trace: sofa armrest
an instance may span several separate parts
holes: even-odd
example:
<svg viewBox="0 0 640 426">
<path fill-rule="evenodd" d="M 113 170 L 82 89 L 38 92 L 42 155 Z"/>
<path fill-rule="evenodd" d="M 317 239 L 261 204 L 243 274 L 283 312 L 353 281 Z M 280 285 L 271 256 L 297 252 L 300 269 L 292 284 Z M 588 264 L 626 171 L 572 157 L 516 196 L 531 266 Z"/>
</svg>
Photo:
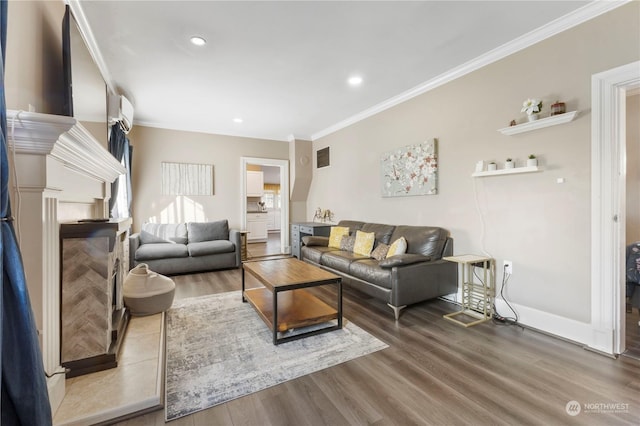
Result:
<svg viewBox="0 0 640 426">
<path fill-rule="evenodd" d="M 408 265 L 420 262 L 428 262 L 432 259 L 428 256 L 426 256 L 419 254 L 410 254 L 406 253 L 408 254 L 395 255 L 384 259 L 379 262 L 379 266 L 386 269 L 398 266 Z"/>
<path fill-rule="evenodd" d="M 229 229 L 229 239 L 235 246 L 236 263 L 235 266 L 240 268 L 242 262 L 241 255 L 241 232 L 237 229 Z"/>
<path fill-rule="evenodd" d="M 311 236 L 307 235 L 302 238 L 302 241 L 304 245 L 309 246 L 323 246 L 328 247 L 329 237 L 321 236 Z"/>
<path fill-rule="evenodd" d="M 395 306 L 400 306 L 407 305 L 443 295 L 447 294 L 456 293 L 458 289 L 458 271 L 457 264 L 440 259 L 434 261 L 413 263 L 408 265 L 398 266 L 392 268 L 392 285 L 391 304 Z"/>
<path fill-rule="evenodd" d="M 140 237 L 140 233 L 134 233 L 129 236 L 129 269 L 132 269 L 135 265 L 135 253 L 141 244 Z"/>
</svg>

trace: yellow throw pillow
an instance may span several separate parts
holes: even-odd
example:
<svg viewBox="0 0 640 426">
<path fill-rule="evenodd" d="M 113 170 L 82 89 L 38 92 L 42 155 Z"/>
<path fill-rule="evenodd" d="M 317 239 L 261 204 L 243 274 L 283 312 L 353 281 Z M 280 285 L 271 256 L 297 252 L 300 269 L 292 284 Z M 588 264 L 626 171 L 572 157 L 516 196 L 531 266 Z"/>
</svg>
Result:
<svg viewBox="0 0 640 426">
<path fill-rule="evenodd" d="M 354 253 L 360 255 L 369 257 L 374 244 L 375 238 L 375 232 L 368 233 L 360 231 L 356 231 L 356 238 L 354 248 Z"/>
<path fill-rule="evenodd" d="M 349 228 L 347 227 L 334 226 L 331 227 L 329 240 L 328 247 L 336 248 L 340 249 L 341 240 L 343 236 L 348 236 L 349 232 Z"/>
<path fill-rule="evenodd" d="M 400 238 L 393 242 L 389 249 L 387 253 L 387 258 L 396 255 L 405 254 L 407 250 L 407 242 L 405 238 L 404 237 L 400 237 Z"/>
</svg>

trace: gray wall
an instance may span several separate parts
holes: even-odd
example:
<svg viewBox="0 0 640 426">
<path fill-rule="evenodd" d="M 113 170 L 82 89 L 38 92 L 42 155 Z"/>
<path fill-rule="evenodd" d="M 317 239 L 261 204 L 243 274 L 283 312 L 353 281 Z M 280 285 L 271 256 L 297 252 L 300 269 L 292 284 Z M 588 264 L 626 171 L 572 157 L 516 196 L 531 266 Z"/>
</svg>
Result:
<svg viewBox="0 0 640 426">
<path fill-rule="evenodd" d="M 228 219 L 231 227 L 241 228 L 241 195 L 240 191 L 241 157 L 251 157 L 281 159 L 288 159 L 289 143 L 283 142 L 161 129 L 134 125 L 129 137 L 134 148 L 133 163 L 132 190 L 134 195 L 133 214 L 133 230 L 138 231 L 143 223 L 150 222 L 175 223 L 179 222 Z M 161 191 L 161 162 L 171 162 L 205 164 L 214 164 L 214 196 L 162 196 Z"/>
<path fill-rule="evenodd" d="M 315 141 L 313 151 L 331 146 L 331 167 L 315 170 L 307 207 L 322 206 L 336 212 L 336 220 L 351 219 L 388 223 L 442 226 L 450 230 L 455 240 L 455 254 L 487 252 L 496 259 L 500 271 L 504 258 L 513 261 L 515 271 L 508 285 L 508 299 L 520 307 L 523 322 L 555 333 L 554 319 L 563 318 L 574 324 L 590 322 L 590 211 L 591 75 L 638 60 L 640 56 L 639 22 L 640 3 L 633 2 L 388 110 Z M 385 151 L 421 142 L 429 138 L 439 139 L 439 195 L 382 199 L 380 189 L 380 157 Z M 543 98 L 546 109 L 557 100 L 566 101 L 568 111 L 579 110 L 578 118 L 571 123 L 512 136 L 503 136 L 495 130 L 507 126 L 512 119 L 522 120 L 521 103 L 529 97 Z M 541 173 L 471 178 L 478 160 L 503 162 L 508 157 L 514 158 L 520 167 L 530 153 L 536 154 L 543 169 Z M 557 178 L 565 178 L 565 183 L 557 184 Z"/>
</svg>

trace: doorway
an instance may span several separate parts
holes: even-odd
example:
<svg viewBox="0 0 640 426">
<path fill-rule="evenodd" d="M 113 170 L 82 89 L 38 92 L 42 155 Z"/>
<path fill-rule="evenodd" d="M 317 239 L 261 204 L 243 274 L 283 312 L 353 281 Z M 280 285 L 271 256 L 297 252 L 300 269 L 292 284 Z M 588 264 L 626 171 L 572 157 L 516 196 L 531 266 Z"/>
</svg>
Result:
<svg viewBox="0 0 640 426">
<path fill-rule="evenodd" d="M 589 345 L 592 349 L 611 355 L 616 355 L 624 352 L 626 331 L 625 316 L 626 312 L 625 299 L 625 264 L 626 179 L 626 93 L 640 88 L 640 60 L 633 63 L 600 73 L 592 76 L 592 170 L 591 219 L 592 223 L 591 260 L 592 285 L 591 294 L 591 324 L 592 334 Z"/>
<path fill-rule="evenodd" d="M 251 157 L 241 157 L 241 223 L 244 229 L 248 231 L 247 255 L 248 259 L 272 256 L 277 256 L 290 253 L 289 234 L 289 160 L 270 159 Z M 248 172 L 258 172 L 262 181 L 260 193 L 247 193 Z M 256 217 L 259 223 L 255 224 Z"/>
</svg>

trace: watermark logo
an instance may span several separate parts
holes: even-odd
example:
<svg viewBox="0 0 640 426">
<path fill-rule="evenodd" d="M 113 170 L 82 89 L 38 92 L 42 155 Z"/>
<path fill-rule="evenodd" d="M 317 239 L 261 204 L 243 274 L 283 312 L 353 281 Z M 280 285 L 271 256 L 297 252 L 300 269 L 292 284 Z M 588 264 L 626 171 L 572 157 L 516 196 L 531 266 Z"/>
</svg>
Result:
<svg viewBox="0 0 640 426">
<path fill-rule="evenodd" d="M 610 414 L 629 413 L 629 404 L 620 402 L 590 402 L 582 404 L 577 401 L 573 400 L 567 403 L 565 407 L 566 413 L 571 416 L 576 416 L 581 413 L 586 414 Z"/>
<path fill-rule="evenodd" d="M 581 405 L 578 401 L 573 400 L 571 401 L 570 401 L 566 404 L 565 409 L 568 415 L 573 416 L 577 416 L 581 411 Z"/>
</svg>

